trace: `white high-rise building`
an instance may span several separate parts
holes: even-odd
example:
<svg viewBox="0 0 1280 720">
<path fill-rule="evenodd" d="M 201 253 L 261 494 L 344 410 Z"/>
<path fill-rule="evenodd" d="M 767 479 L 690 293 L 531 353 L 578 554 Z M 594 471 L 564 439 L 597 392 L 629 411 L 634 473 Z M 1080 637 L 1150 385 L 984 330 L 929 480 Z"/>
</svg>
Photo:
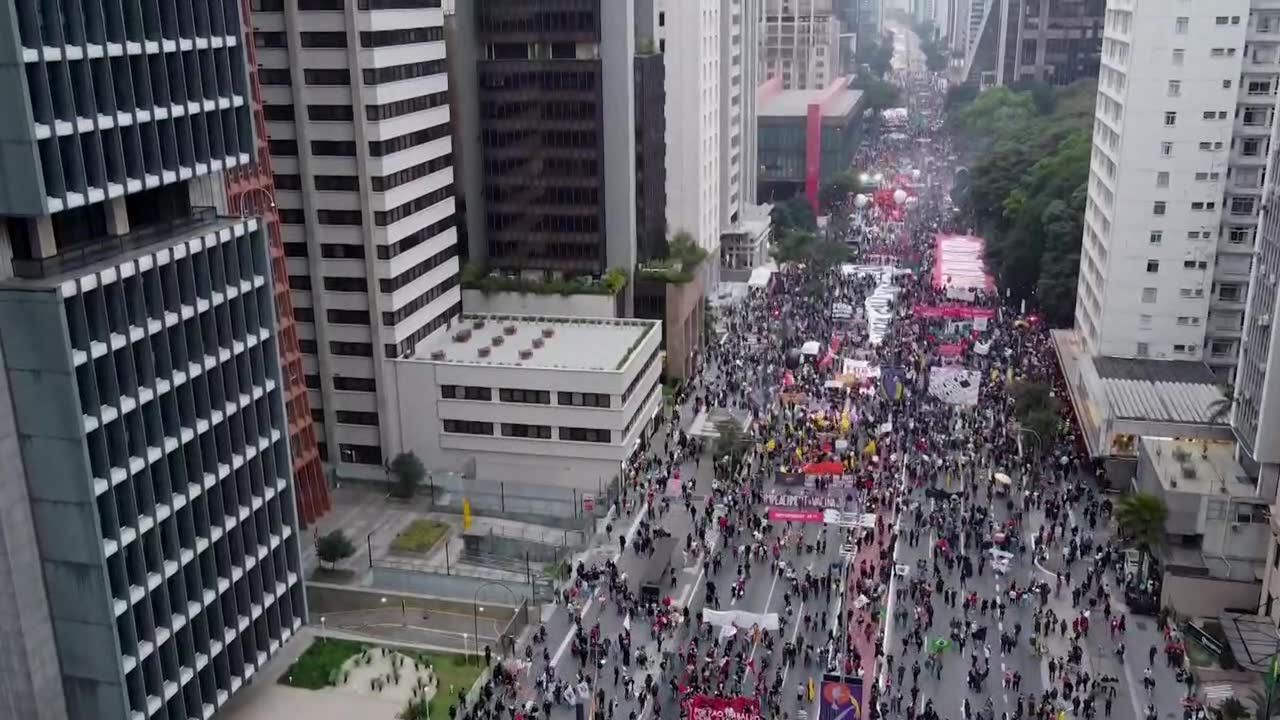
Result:
<svg viewBox="0 0 1280 720">
<path fill-rule="evenodd" d="M 451 130 L 442 10 L 438 3 L 391 0 L 321 0 L 304 5 L 282 0 L 262 0 L 253 14 L 260 81 L 274 167 L 276 193 L 307 383 L 322 454 L 341 476 L 381 480 L 400 438 L 390 375 L 391 360 L 412 355 L 427 336 L 444 328 L 461 314 Z"/>
<path fill-rule="evenodd" d="M 1158 0 L 1113 0 L 1107 5 L 1076 313 L 1076 328 L 1089 355 L 1206 361 L 1223 380 L 1231 378 L 1238 354 L 1267 150 L 1276 100 L 1278 41 L 1275 0 L 1222 0 L 1212 3 L 1171 3 Z"/>
<path fill-rule="evenodd" d="M 824 89 L 833 80 L 844 75 L 840 44 L 842 25 L 833 8 L 833 0 L 762 0 L 759 65 L 761 81 L 774 77 L 781 77 L 784 89 Z"/>
<path fill-rule="evenodd" d="M 721 125 L 722 7 L 730 4 L 728 0 L 659 0 L 653 4 L 656 15 L 654 30 L 665 61 L 666 99 L 666 143 L 667 223 L 670 234 L 687 231 L 708 254 L 709 287 L 717 282 L 721 219 L 722 186 L 721 167 Z"/>
<path fill-rule="evenodd" d="M 760 16 L 763 0 L 722 0 L 721 114 L 720 245 L 721 249 L 720 266 L 738 277 L 767 261 L 768 221 L 769 208 L 756 205 L 758 173 L 758 127 L 755 91 L 759 84 Z"/>
</svg>

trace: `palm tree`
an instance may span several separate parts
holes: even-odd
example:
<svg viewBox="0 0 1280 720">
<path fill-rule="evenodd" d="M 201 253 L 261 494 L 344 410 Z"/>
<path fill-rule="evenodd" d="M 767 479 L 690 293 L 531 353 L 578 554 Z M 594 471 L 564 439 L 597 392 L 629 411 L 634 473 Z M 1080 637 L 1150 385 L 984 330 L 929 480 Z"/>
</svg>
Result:
<svg viewBox="0 0 1280 720">
<path fill-rule="evenodd" d="M 750 438 L 743 430 L 740 423 L 730 420 L 717 422 L 715 428 L 718 435 L 716 442 L 716 455 L 729 458 L 732 466 L 735 470 L 750 446 L 751 442 Z"/>
<path fill-rule="evenodd" d="M 1228 383 L 1217 386 L 1223 396 L 1210 402 L 1206 409 L 1208 416 L 1208 422 L 1211 424 L 1216 424 L 1229 422 L 1234 400 L 1234 387 Z"/>
<path fill-rule="evenodd" d="M 1147 493 L 1136 493 L 1122 498 L 1117 505 L 1115 516 L 1122 536 L 1131 540 L 1139 547 L 1148 551 L 1163 544 L 1165 537 L 1164 525 L 1168 515 L 1168 508 L 1160 497 Z"/>
</svg>

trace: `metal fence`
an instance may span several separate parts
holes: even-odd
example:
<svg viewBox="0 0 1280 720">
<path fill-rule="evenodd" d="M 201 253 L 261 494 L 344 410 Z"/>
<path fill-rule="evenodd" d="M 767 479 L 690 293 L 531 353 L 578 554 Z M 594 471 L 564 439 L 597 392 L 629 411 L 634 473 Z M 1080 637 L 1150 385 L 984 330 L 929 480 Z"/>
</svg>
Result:
<svg viewBox="0 0 1280 720">
<path fill-rule="evenodd" d="M 604 517 L 619 495 L 620 485 L 617 478 L 599 478 L 595 492 L 560 486 L 523 482 L 507 482 L 465 477 L 454 473 L 432 473 L 429 479 L 433 510 L 462 512 L 464 500 L 470 502 L 471 512 L 477 515 L 519 520 L 554 527 L 590 531 L 595 519 Z"/>
</svg>

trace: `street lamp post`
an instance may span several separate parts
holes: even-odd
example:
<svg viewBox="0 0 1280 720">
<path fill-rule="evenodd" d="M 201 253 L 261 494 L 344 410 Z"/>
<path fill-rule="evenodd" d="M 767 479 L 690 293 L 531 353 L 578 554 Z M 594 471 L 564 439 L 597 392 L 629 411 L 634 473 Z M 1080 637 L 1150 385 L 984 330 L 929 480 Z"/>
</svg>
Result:
<svg viewBox="0 0 1280 720">
<path fill-rule="evenodd" d="M 241 217 L 246 217 L 251 214 L 249 210 L 250 203 L 247 199 L 255 193 L 261 193 L 265 199 L 265 207 L 271 209 L 276 209 L 276 204 L 272 192 L 261 186 L 254 186 L 241 191 L 238 195 L 236 201 L 239 207 Z M 261 204 L 254 207 L 257 208 L 263 207 Z"/>
<path fill-rule="evenodd" d="M 475 633 L 477 654 L 480 650 L 480 636 L 478 626 L 478 618 L 479 614 L 484 608 L 478 605 L 478 597 L 480 592 L 491 586 L 499 587 L 505 589 L 510 595 L 513 609 L 518 609 L 520 604 L 516 595 L 512 589 L 504 583 L 497 581 L 487 581 L 476 588 L 473 598 L 473 629 Z M 498 638 L 500 644 L 500 652 L 502 637 Z M 514 653 L 514 643 L 512 649 Z"/>
</svg>

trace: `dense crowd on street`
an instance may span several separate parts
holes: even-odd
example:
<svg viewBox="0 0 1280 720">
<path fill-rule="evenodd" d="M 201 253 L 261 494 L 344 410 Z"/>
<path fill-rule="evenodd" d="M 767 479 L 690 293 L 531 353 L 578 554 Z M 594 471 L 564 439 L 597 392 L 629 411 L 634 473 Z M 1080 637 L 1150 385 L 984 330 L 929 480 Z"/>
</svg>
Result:
<svg viewBox="0 0 1280 720">
<path fill-rule="evenodd" d="M 573 705 L 600 720 L 678 717 L 687 697 L 755 697 L 762 717 L 793 720 L 815 703 L 814 680 L 828 673 L 863 681 L 863 717 L 913 720 L 1007 720 L 1111 717 L 1119 683 L 1103 663 L 1127 653 L 1123 553 L 1106 531 L 1111 505 L 1095 489 L 1098 472 L 1084 454 L 1067 401 L 1059 403 L 1061 432 L 1033 437 L 1015 421 L 1013 389 L 1019 383 L 1046 383 L 1060 399 L 1067 397 L 1048 334 L 1032 307 L 1011 305 L 988 287 L 957 297 L 931 273 L 938 234 L 968 233 L 948 194 L 952 146 L 941 125 L 940 95 L 918 88 L 909 106 L 926 120 L 914 131 L 884 128 L 868 133 L 853 166 L 883 179 L 874 191 L 909 191 L 909 202 L 868 203 L 852 196 L 834 209 L 852 218 L 833 240 L 849 245 L 854 258 L 845 267 L 783 266 L 767 287 L 722 310 L 720 336 L 708 340 L 700 372 L 680 389 L 664 440 L 644 448 L 628 469 L 626 501 L 609 531 L 616 556 L 578 563 L 558 602 L 573 618 L 567 656 L 558 657 L 553 637 L 526 645 L 524 681 L 499 667 L 493 686 L 467 719 L 568 717 Z M 782 591 L 775 626 L 712 624 L 709 615 L 737 605 L 754 577 Z M 697 415 L 720 408 L 740 416 L 749 441 L 740 453 L 724 454 L 716 442 L 685 432 L 684 410 Z M 812 523 L 777 520 L 770 514 L 783 490 L 818 508 L 873 517 L 868 523 Z M 667 547 L 674 554 L 669 584 L 655 597 L 640 594 L 634 569 Z M 945 368 L 964 368 L 980 377 L 974 402 L 942 398 L 931 384 Z M 963 679 L 966 691 L 960 707 L 940 707 L 929 689 Z M 878 330 L 867 299 L 887 285 L 892 297 L 888 326 Z M 1152 663 L 1182 661 L 1175 632 L 1165 647 L 1135 648 Z M 960 308 L 973 323 L 916 311 L 924 307 Z M 502 687 L 522 681 L 537 692 L 516 702 Z M 1143 681 L 1148 698 L 1173 688 L 1156 688 L 1149 669 Z M 849 318 L 832 317 L 835 301 L 856 308 Z M 709 463 L 711 482 L 699 488 L 694 472 Z M 1007 665 L 999 659 L 1029 653 L 1035 662 Z M 847 374 L 844 358 L 854 358 L 862 374 Z M 794 489 L 777 487 L 787 477 L 805 479 Z M 799 351 L 810 340 L 822 346 L 817 355 Z M 838 545 L 843 562 L 821 561 Z M 1153 700 L 1141 720 L 1157 717 Z M 622 527 L 638 512 L 634 533 Z"/>
</svg>

